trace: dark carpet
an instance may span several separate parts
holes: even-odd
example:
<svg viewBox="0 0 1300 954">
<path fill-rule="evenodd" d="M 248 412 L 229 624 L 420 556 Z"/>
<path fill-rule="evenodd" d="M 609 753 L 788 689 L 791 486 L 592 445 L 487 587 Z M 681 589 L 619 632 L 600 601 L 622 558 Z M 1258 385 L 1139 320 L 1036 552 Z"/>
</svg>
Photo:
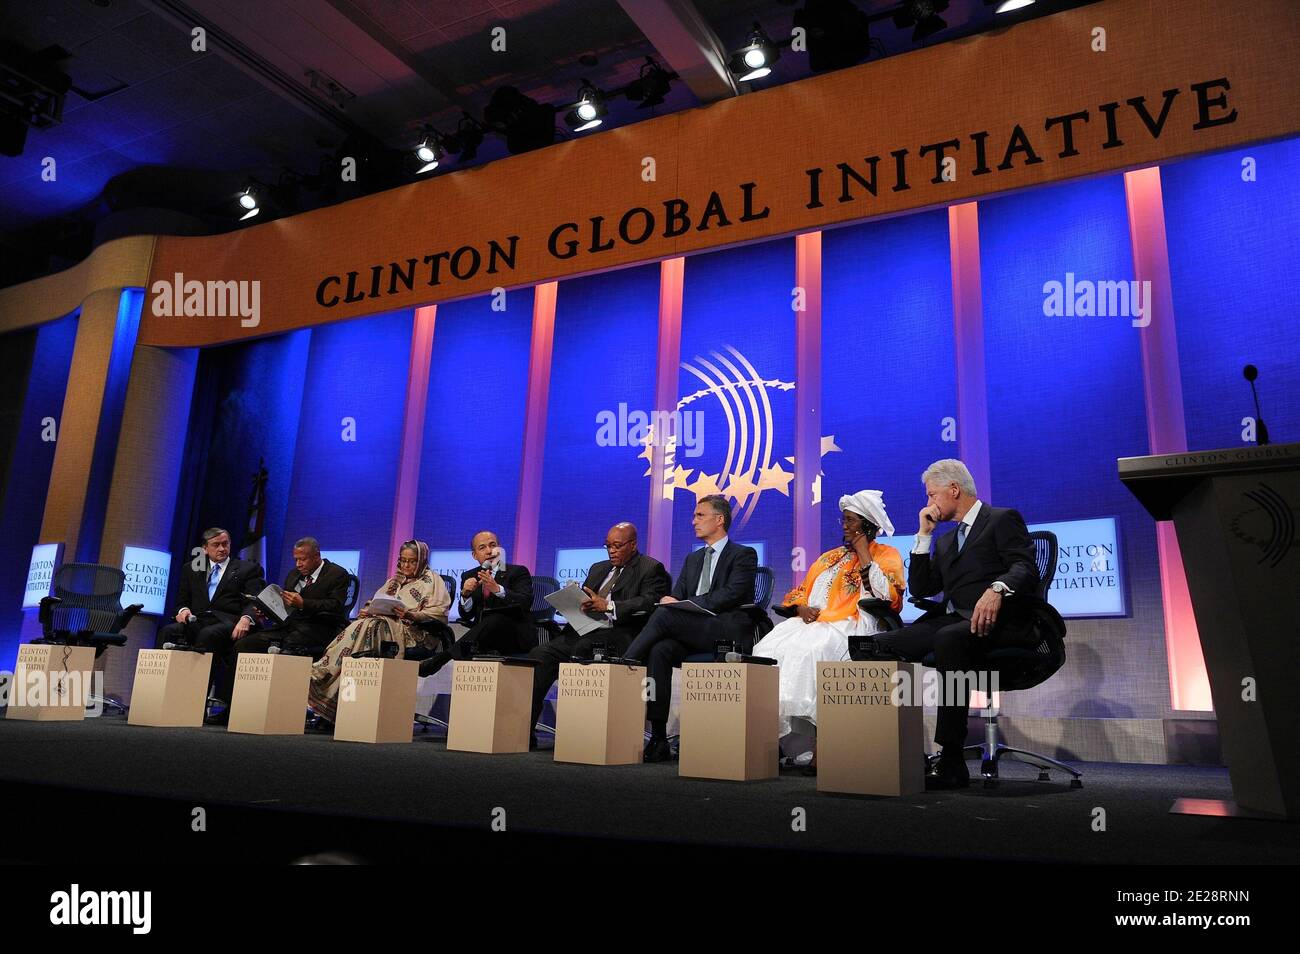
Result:
<svg viewBox="0 0 1300 954">
<path fill-rule="evenodd" d="M 0 805 L 6 819 L 27 818 L 32 824 L 12 824 L 0 857 L 39 862 L 47 853 L 69 850 L 86 835 L 82 812 L 94 813 L 93 842 L 100 850 L 156 860 L 193 860 L 219 846 L 245 860 L 284 861 L 300 852 L 346 850 L 368 860 L 427 860 L 451 842 L 482 844 L 494 823 L 541 850 L 600 851 L 629 846 L 699 854 L 704 849 L 837 853 L 838 857 L 996 859 L 1005 861 L 1175 865 L 1295 863 L 1300 860 L 1300 825 L 1254 820 L 1196 818 L 1167 813 L 1176 797 L 1231 798 L 1228 775 L 1222 768 L 1083 763 L 1084 787 L 1073 791 L 1064 779 L 1042 783 L 1028 766 L 1007 764 L 1000 786 L 888 799 L 818 794 L 814 780 L 791 772 L 769 782 L 735 783 L 678 778 L 675 763 L 618 767 L 593 767 L 553 763 L 550 751 L 496 756 L 448 752 L 443 739 L 417 732 L 414 743 L 378 746 L 337 742 L 328 736 L 268 737 L 233 735 L 220 728 L 166 729 L 129 726 L 118 716 L 76 723 L 0 722 Z M 207 837 L 192 832 L 195 807 L 204 809 Z M 803 809 L 807 830 L 794 831 L 797 809 Z M 1104 830 L 1097 830 L 1098 809 L 1104 810 Z"/>
</svg>

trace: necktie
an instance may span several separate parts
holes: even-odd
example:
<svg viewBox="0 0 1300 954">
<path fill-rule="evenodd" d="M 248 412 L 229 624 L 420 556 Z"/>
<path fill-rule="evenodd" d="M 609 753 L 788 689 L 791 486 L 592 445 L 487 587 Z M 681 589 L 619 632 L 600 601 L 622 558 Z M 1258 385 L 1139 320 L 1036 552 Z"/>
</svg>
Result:
<svg viewBox="0 0 1300 954">
<path fill-rule="evenodd" d="M 218 584 L 221 571 L 221 566 L 215 563 L 212 568 L 208 583 L 208 592 L 209 602 L 213 599 Z"/>
<path fill-rule="evenodd" d="M 603 598 L 608 596 L 612 591 L 621 575 L 623 567 L 620 566 L 615 568 L 603 584 L 598 591 L 598 595 Z"/>
<path fill-rule="evenodd" d="M 709 592 L 711 585 L 711 566 L 713 551 L 711 547 L 706 547 L 704 551 L 704 563 L 695 595 L 703 595 Z"/>
<path fill-rule="evenodd" d="M 959 524 L 957 531 L 957 549 L 959 553 L 963 549 L 966 537 L 967 530 L 967 526 L 964 522 Z"/>
</svg>

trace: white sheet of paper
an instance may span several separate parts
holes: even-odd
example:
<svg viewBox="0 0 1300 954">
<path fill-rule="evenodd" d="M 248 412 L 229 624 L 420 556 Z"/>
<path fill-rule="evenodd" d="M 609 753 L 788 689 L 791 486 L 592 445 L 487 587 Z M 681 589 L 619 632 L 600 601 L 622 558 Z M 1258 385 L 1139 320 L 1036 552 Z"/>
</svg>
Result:
<svg viewBox="0 0 1300 954">
<path fill-rule="evenodd" d="M 673 608 L 688 612 L 710 616 L 716 616 L 717 614 L 689 600 L 682 600 L 669 603 L 658 604 L 660 607 Z"/>
<path fill-rule="evenodd" d="M 257 596 L 258 602 L 280 622 L 284 622 L 287 618 L 289 613 L 284 604 L 282 596 L 283 589 L 275 584 L 269 584 Z"/>
<path fill-rule="evenodd" d="M 394 611 L 397 607 L 405 605 L 401 600 L 378 592 L 371 600 L 367 612 L 373 616 L 396 616 Z"/>
<path fill-rule="evenodd" d="M 589 598 L 582 588 L 576 585 L 568 585 L 544 597 L 566 620 L 579 635 L 586 635 L 594 630 L 610 628 L 611 624 L 606 617 L 593 617 L 582 610 L 580 605 Z"/>
</svg>

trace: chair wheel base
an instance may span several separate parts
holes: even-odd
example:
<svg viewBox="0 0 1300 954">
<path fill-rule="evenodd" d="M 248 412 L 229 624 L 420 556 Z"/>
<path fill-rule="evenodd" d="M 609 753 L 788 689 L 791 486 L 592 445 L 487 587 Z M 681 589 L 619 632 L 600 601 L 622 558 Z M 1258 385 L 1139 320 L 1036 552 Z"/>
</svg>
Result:
<svg viewBox="0 0 1300 954">
<path fill-rule="evenodd" d="M 1082 782 L 1080 778 L 1072 778 L 1070 784 L 1070 789 L 1081 789 L 1083 786 Z"/>
</svg>

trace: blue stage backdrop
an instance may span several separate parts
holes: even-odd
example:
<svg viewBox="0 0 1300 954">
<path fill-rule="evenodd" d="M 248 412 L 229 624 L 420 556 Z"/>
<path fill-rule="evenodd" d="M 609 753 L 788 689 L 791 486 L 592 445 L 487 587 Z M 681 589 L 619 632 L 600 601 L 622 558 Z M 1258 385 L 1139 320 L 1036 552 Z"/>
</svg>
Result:
<svg viewBox="0 0 1300 954">
<path fill-rule="evenodd" d="M 1132 594 L 1130 619 L 1069 620 L 1069 666 L 1029 700 L 1012 693 L 1003 700 L 1006 710 L 1043 716 L 1163 718 L 1169 711 L 1169 694 L 1153 522 L 1117 480 L 1115 458 L 1148 453 L 1138 326 L 1130 315 L 1090 316 L 1044 314 L 1047 283 L 1130 282 L 1133 272 L 1122 175 L 1042 188 L 981 203 L 980 219 L 992 488 L 980 492 L 991 504 L 1018 508 L 1029 524 L 1113 516 L 1119 517 L 1120 555 Z M 1108 583 L 1113 575 L 1100 563 L 1096 572 L 1083 575 L 1080 585 Z M 1063 562 L 1079 555 L 1062 553 Z"/>
<path fill-rule="evenodd" d="M 1188 442 L 1190 450 L 1240 446 L 1252 437 L 1242 419 L 1255 417 L 1254 406 L 1241 368 L 1248 363 L 1257 365 L 1262 414 L 1274 443 L 1300 440 L 1300 349 L 1295 340 L 1300 321 L 1300 249 L 1296 232 L 1300 219 L 1300 191 L 1296 188 L 1295 171 L 1300 164 L 1300 138 L 1187 160 L 1161 168 Z"/>
<path fill-rule="evenodd" d="M 919 473 L 934 459 L 957 456 L 953 324 L 947 211 L 939 210 L 824 232 L 823 239 L 823 382 L 824 432 L 835 439 L 822 459 L 822 549 L 841 543 L 839 497 L 865 489 L 882 490 L 887 512 L 898 534 L 913 534 L 924 497 Z"/>
<path fill-rule="evenodd" d="M 774 569 L 777 590 L 783 593 L 791 579 L 793 463 L 794 446 L 795 316 L 792 306 L 795 260 L 794 239 L 785 239 L 688 257 L 685 261 L 678 407 L 683 413 L 683 435 L 689 433 L 696 447 L 680 447 L 676 453 L 677 481 L 674 502 L 671 572 L 675 579 L 687 554 L 697 545 L 690 525 L 698 491 L 720 489 L 733 498 L 732 540 L 761 545 L 760 562 Z"/>
<path fill-rule="evenodd" d="M 267 564 L 265 568 L 271 579 L 282 580 L 288 561 L 284 547 L 284 524 L 292 479 L 301 408 L 311 387 L 306 372 L 311 329 L 200 352 L 171 548 L 175 562 L 169 585 L 169 609 L 180 577 L 176 568 L 183 564 L 207 527 L 220 525 L 230 532 L 235 553 L 244 543 L 252 479 L 262 461 L 267 469 L 265 532 Z"/>
<path fill-rule="evenodd" d="M 601 547 L 609 526 L 620 520 L 630 520 L 640 528 L 643 549 L 649 490 L 643 447 L 627 441 L 638 436 L 628 416 L 653 411 L 660 265 L 654 264 L 565 281 L 558 288 L 549 395 L 537 561 L 533 572 L 583 582 L 586 566 L 556 567 L 557 549 Z"/>
<path fill-rule="evenodd" d="M 0 540 L 0 605 L 4 608 L 0 633 L 0 671 L 13 671 L 23 619 L 22 601 L 33 548 L 38 541 L 57 441 L 43 439 L 43 420 L 52 417 L 59 427 L 78 325 L 76 312 L 25 334 L 36 335 L 16 442 L 4 493 Z"/>
<path fill-rule="evenodd" d="M 504 311 L 493 311 L 491 295 L 437 306 L 415 523 L 416 536 L 436 550 L 464 551 L 466 567 L 472 534 L 482 529 L 495 531 L 511 557 L 518 496 L 534 292 L 529 288 L 506 293 Z"/>
<path fill-rule="evenodd" d="M 389 550 L 410 355 L 413 313 L 407 310 L 313 328 L 303 387 L 294 466 L 276 582 L 281 582 L 293 566 L 291 548 L 294 540 L 307 535 L 316 536 L 325 550 L 360 550 L 361 602 L 374 593 L 390 575 Z"/>
</svg>

